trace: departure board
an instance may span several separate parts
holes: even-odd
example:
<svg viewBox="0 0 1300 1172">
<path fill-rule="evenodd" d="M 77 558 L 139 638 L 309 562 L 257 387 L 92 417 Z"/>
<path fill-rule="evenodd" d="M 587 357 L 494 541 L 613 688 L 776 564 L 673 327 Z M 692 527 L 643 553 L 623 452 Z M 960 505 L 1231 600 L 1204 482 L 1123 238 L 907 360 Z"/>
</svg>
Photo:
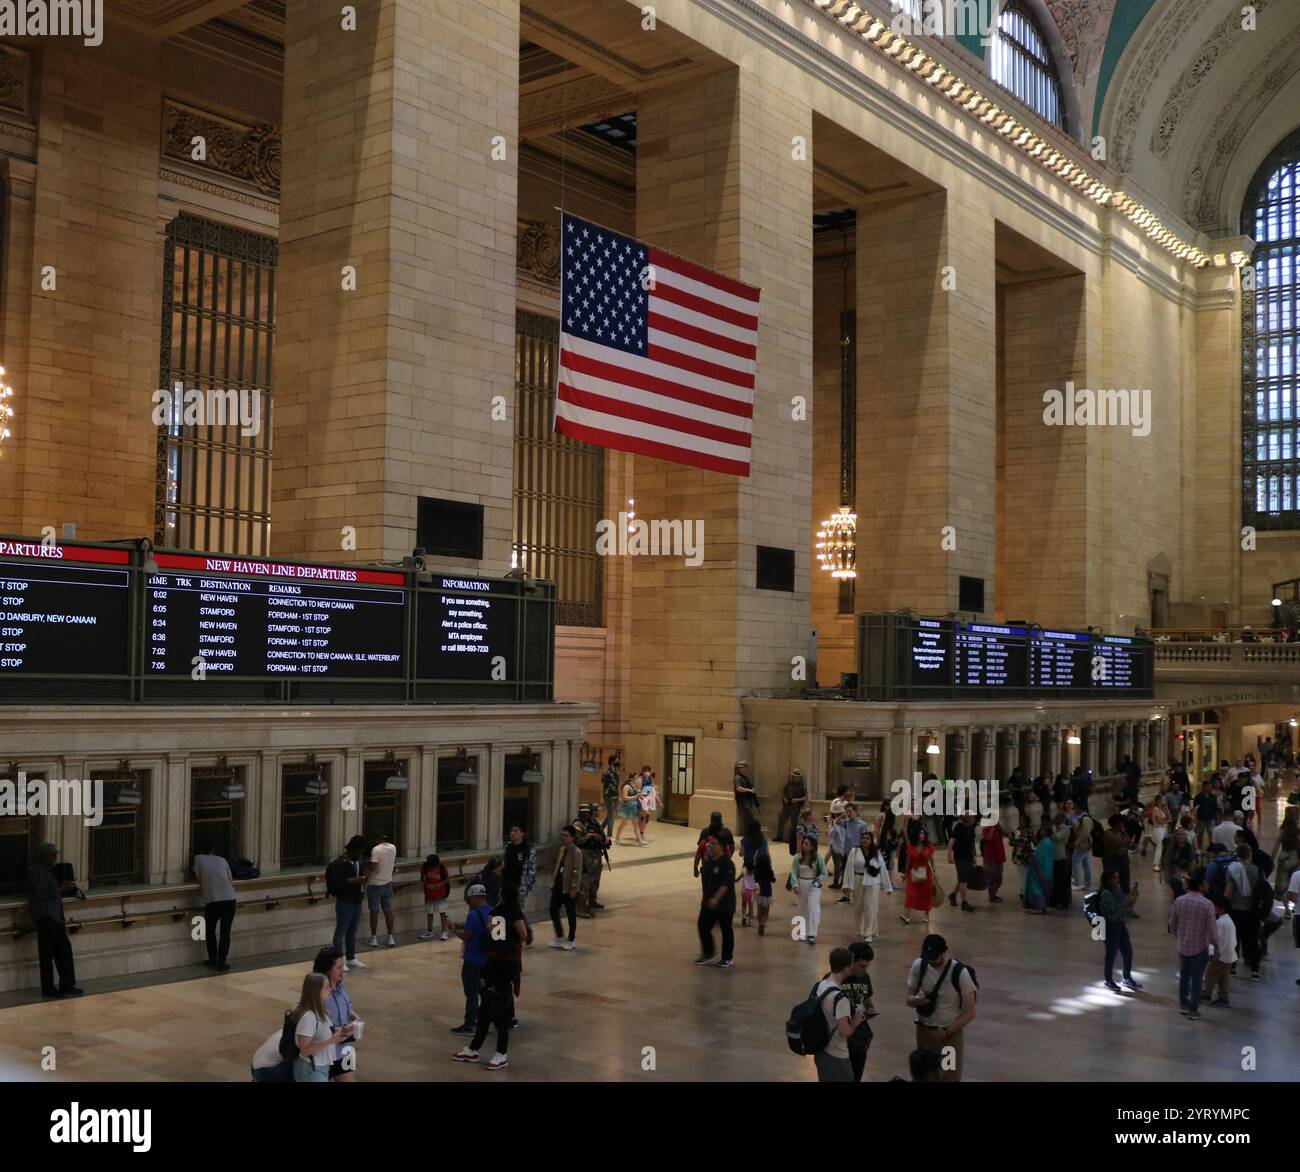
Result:
<svg viewBox="0 0 1300 1172">
<path fill-rule="evenodd" d="M 129 553 L 124 550 L 0 540 L 0 674 L 126 676 L 129 670 L 129 604 L 130 592 Z"/>
<path fill-rule="evenodd" d="M 1029 641 L 1029 686 L 1036 690 L 1087 690 L 1092 685 L 1093 647 L 1091 636 L 1086 633 L 1043 630 L 1033 633 Z"/>
<path fill-rule="evenodd" d="M 516 679 L 522 667 L 516 663 L 517 599 L 492 594 L 495 583 L 482 579 L 438 576 L 431 587 L 419 592 L 418 619 L 417 676 L 423 679 L 483 681 Z"/>
<path fill-rule="evenodd" d="M 1152 643 L 1143 638 L 1043 629 L 1034 624 L 999 625 L 917 617 L 902 613 L 860 615 L 859 628 L 859 695 L 869 699 L 1025 699 L 1044 698 L 1147 699 L 1153 695 L 1154 671 Z"/>
<path fill-rule="evenodd" d="M 957 623 L 956 628 L 954 686 L 983 689 L 1025 686 L 1027 657 L 1027 633 L 1024 628 L 976 624 Z"/>
<path fill-rule="evenodd" d="M 199 678 L 274 677 L 351 678 L 399 678 L 404 676 L 405 589 L 403 575 L 384 571 L 160 553 L 155 556 L 159 571 L 145 575 L 145 675 L 192 675 L 200 668 Z"/>
</svg>

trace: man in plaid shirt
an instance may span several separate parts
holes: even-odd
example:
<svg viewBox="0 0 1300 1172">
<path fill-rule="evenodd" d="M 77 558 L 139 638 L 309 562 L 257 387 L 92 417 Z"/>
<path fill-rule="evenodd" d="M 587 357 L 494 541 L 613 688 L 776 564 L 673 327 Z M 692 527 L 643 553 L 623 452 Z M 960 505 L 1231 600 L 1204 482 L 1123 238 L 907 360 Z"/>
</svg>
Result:
<svg viewBox="0 0 1300 1172">
<path fill-rule="evenodd" d="M 29 912 L 37 934 L 41 990 L 45 996 L 81 995 L 84 991 L 76 986 L 72 949 L 66 930 L 63 903 L 63 892 L 76 889 L 72 879 L 60 882 L 53 869 L 58 857 L 58 848 L 48 842 L 38 848 L 36 860 L 29 871 Z M 60 982 L 57 988 L 54 983 L 55 966 L 58 971 Z"/>
<path fill-rule="evenodd" d="M 1203 869 L 1198 868 L 1189 876 L 1187 892 L 1173 901 L 1169 918 L 1169 931 L 1175 935 L 1180 959 L 1179 974 L 1179 988 L 1180 1012 L 1191 1020 L 1200 1020 L 1199 1009 L 1204 974 L 1208 960 L 1210 946 L 1217 941 L 1217 921 L 1214 906 L 1204 894 L 1207 885 Z"/>
</svg>

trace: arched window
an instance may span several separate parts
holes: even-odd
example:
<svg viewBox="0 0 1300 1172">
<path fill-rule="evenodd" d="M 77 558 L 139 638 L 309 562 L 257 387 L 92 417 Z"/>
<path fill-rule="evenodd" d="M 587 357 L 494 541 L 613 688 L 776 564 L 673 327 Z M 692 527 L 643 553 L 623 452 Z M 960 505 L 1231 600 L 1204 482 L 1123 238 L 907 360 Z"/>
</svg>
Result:
<svg viewBox="0 0 1300 1172">
<path fill-rule="evenodd" d="M 1243 282 L 1243 522 L 1259 528 L 1300 529 L 1300 378 L 1297 373 L 1300 327 L 1300 134 L 1298 130 L 1279 146 L 1260 169 L 1249 188 L 1242 218 L 1242 232 L 1255 240 L 1253 294 Z"/>
<path fill-rule="evenodd" d="M 1020 0 L 1009 0 L 999 15 L 997 33 L 992 46 L 992 78 L 1050 123 L 1063 128 L 1065 124 L 1061 86 L 1047 41 L 1030 11 Z"/>
</svg>

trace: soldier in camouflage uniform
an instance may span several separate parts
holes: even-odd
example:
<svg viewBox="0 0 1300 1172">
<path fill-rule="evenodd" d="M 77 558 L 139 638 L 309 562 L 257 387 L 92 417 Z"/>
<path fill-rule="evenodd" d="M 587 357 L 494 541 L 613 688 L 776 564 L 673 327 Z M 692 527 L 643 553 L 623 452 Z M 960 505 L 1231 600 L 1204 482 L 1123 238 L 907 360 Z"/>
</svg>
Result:
<svg viewBox="0 0 1300 1172">
<path fill-rule="evenodd" d="M 576 842 L 583 854 L 583 867 L 582 884 L 578 908 L 579 915 L 591 917 L 595 910 L 603 908 L 596 898 L 598 892 L 608 840 L 598 816 L 597 807 L 587 804 L 579 806 L 579 816 L 574 825 Z"/>
</svg>

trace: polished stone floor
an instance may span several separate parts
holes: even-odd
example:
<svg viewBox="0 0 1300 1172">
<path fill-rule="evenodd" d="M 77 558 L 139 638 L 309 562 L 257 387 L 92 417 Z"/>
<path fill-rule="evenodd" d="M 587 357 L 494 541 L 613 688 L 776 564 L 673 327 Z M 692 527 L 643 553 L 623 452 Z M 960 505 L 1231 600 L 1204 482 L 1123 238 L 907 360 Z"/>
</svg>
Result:
<svg viewBox="0 0 1300 1172">
<path fill-rule="evenodd" d="M 608 909 L 597 921 L 580 920 L 576 952 L 550 950 L 546 924 L 526 957 L 519 1031 L 511 1036 L 509 1071 L 499 1074 L 449 1061 L 462 1005 L 456 942 L 411 942 L 365 955 L 370 970 L 348 977 L 348 988 L 367 1029 L 358 1064 L 364 1080 L 813 1080 L 813 1063 L 790 1054 L 782 1031 L 789 1009 L 825 971 L 828 948 L 849 939 L 849 908 L 827 905 L 816 949 L 773 930 L 764 939 L 739 926 L 735 968 L 696 968 L 698 888 L 691 875 L 692 830 L 656 824 L 651 847 L 620 850 L 601 890 Z M 993 907 L 980 895 L 973 914 L 945 908 L 935 913 L 934 928 L 947 936 L 955 954 L 976 968 L 980 984 L 978 1016 L 966 1035 L 967 1080 L 1291 1081 L 1299 1070 L 1300 957 L 1288 925 L 1275 934 L 1262 981 L 1234 980 L 1231 1010 L 1207 1008 L 1198 1024 L 1178 1016 L 1176 951 L 1165 927 L 1169 896 L 1145 864 L 1135 858 L 1142 918 L 1132 926 L 1141 993 L 1119 996 L 1100 987 L 1101 951 L 1078 907 L 1039 918 L 1025 915 L 1013 898 Z M 250 1057 L 296 997 L 307 964 L 296 962 L 97 993 L 74 1001 L 44 1002 L 0 1010 L 0 1079 L 247 1080 Z M 912 1014 L 904 1005 L 904 977 L 924 931 L 897 921 L 902 895 L 882 898 L 882 929 L 872 970 L 879 1012 L 866 1078 L 877 1082 L 904 1073 L 913 1035 Z M 42 1048 L 54 1047 L 56 1074 L 41 1074 Z M 1271 804 L 1262 813 L 1268 843 L 1279 814 Z M 791 898 L 779 895 L 773 913 L 794 914 Z M 1243 1070 L 1243 1047 L 1253 1047 L 1256 1071 Z M 940 876 L 951 890 L 952 869 L 941 865 Z"/>
</svg>

